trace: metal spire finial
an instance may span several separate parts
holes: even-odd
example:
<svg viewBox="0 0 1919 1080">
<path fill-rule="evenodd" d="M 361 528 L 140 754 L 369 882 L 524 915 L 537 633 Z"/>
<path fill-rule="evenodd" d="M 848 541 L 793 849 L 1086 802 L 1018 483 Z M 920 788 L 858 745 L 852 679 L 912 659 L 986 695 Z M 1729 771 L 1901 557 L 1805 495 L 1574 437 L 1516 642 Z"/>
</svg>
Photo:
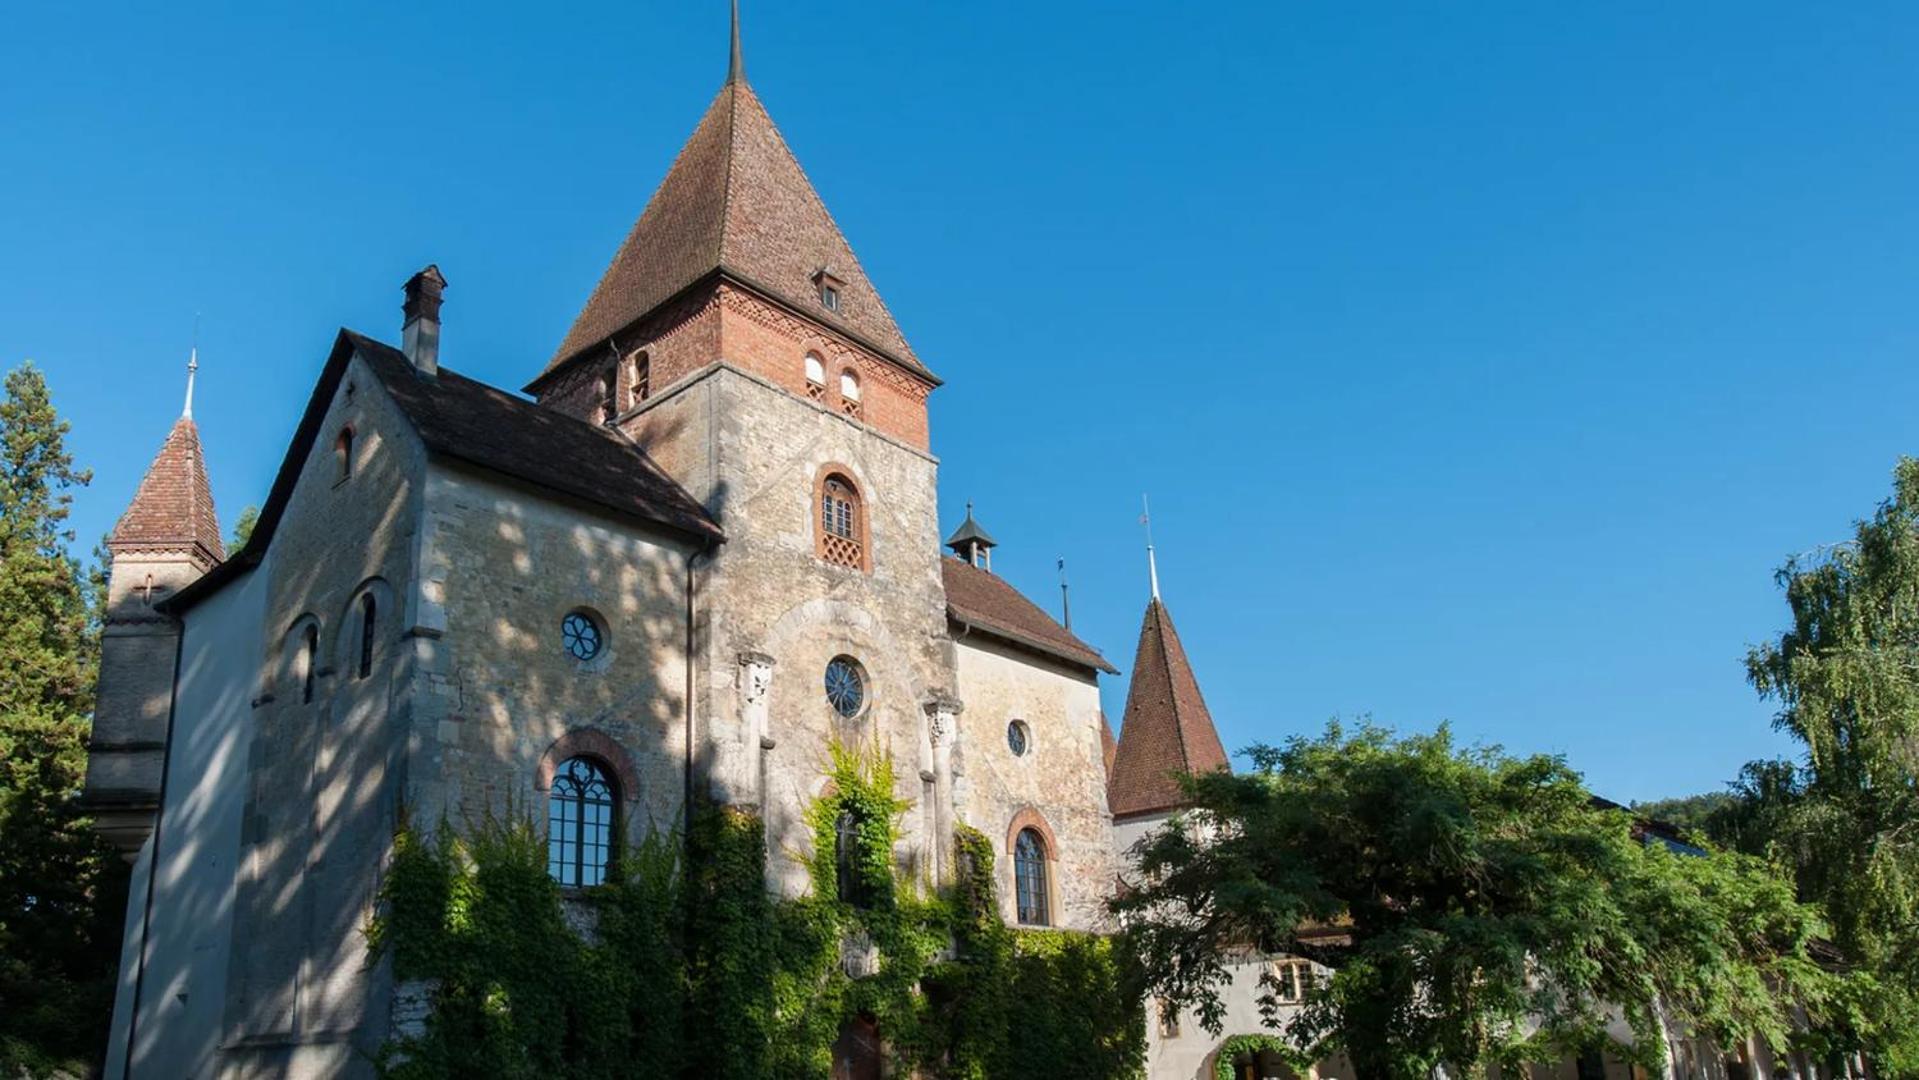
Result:
<svg viewBox="0 0 1919 1080">
<path fill-rule="evenodd" d="M 738 0 L 732 0 L 731 9 L 731 49 L 727 82 L 730 84 L 744 81 L 745 77 L 743 57 L 741 45 L 739 7 Z"/>
<path fill-rule="evenodd" d="M 1150 520 L 1150 508 L 1147 496 L 1142 494 L 1142 511 L 1141 522 L 1146 532 L 1151 597 L 1155 602 L 1161 598 L 1157 572 L 1155 548 L 1152 539 Z"/>
<path fill-rule="evenodd" d="M 186 419 L 191 419 L 195 378 L 198 366 L 197 357 L 198 315 L 196 314 L 195 330 L 187 369 L 187 378 L 185 398 L 182 415 Z"/>
</svg>

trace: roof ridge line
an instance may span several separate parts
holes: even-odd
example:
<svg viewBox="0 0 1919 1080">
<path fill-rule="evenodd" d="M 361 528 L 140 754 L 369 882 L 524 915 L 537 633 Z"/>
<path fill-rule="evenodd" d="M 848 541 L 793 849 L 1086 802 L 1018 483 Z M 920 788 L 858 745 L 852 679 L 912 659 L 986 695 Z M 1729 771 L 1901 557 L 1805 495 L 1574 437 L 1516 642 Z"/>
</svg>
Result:
<svg viewBox="0 0 1919 1080">
<path fill-rule="evenodd" d="M 744 82 L 729 79 L 723 90 L 728 96 L 725 139 L 725 161 L 721 179 L 722 198 L 720 208 L 718 234 L 715 239 L 714 264 L 721 267 L 726 264 L 727 242 L 732 220 L 731 209 L 734 195 L 735 145 L 738 134 L 739 89 Z"/>
</svg>

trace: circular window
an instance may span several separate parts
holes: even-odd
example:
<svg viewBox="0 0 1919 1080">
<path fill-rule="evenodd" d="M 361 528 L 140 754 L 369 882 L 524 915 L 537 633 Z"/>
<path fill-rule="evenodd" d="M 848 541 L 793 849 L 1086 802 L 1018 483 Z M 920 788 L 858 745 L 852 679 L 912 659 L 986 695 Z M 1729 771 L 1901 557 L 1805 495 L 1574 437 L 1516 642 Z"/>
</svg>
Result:
<svg viewBox="0 0 1919 1080">
<path fill-rule="evenodd" d="M 563 644 L 569 655 L 581 662 L 590 661 L 599 655 L 603 647 L 603 634 L 597 622 L 586 613 L 576 611 L 566 615 L 562 622 L 562 634 Z"/>
<path fill-rule="evenodd" d="M 1019 720 L 1013 720 L 1007 726 L 1007 741 L 1010 749 L 1015 756 L 1023 756 L 1027 753 L 1030 746 L 1030 732 L 1026 722 Z"/>
<path fill-rule="evenodd" d="M 849 719 L 859 715 L 865 703 L 865 680 L 863 671 L 857 661 L 847 656 L 839 656 L 830 661 L 825 669 L 824 682 L 825 691 L 828 702 L 839 715 Z"/>
</svg>

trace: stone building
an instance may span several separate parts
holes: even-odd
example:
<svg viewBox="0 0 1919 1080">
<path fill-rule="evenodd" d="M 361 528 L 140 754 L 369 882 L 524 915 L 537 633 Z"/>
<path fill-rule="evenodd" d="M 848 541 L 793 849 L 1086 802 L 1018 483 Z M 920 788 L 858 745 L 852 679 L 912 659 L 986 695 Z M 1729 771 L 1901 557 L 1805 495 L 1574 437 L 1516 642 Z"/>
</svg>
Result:
<svg viewBox="0 0 1919 1080">
<path fill-rule="evenodd" d="M 736 31 L 728 76 L 556 352 L 519 395 L 472 380 L 439 361 L 443 276 L 431 266 L 406 282 L 400 347 L 343 329 L 329 351 L 249 541 L 224 552 L 189 404 L 113 534 L 112 599 L 86 798 L 135 869 L 109 1059 L 110 1076 L 359 1075 L 395 1023 L 396 991 L 385 965 L 367 965 L 364 933 L 400 815 L 457 821 L 532 810 L 548 831 L 551 873 L 567 888 L 599 881 L 613 836 L 676 826 L 696 798 L 756 808 L 773 850 L 805 850 L 812 836 L 801 815 L 827 784 L 826 749 L 834 740 L 887 750 L 910 810 L 895 853 L 902 870 L 937 879 L 952 873 L 954 826 L 972 825 L 995 843 L 1007 922 L 1102 931 L 1120 863 L 1108 793 L 1109 764 L 1141 779 L 1171 761 L 1225 762 L 1203 709 L 1171 727 L 1143 718 L 1116 746 L 1099 707 L 1099 679 L 1116 668 L 990 569 L 994 541 L 969 512 L 943 546 L 927 407 L 941 380 L 916 355 L 743 74 Z M 809 887 L 801 866 L 769 858 L 769 889 L 789 896 Z M 1147 633 L 1178 648 L 1170 627 L 1154 601 Z M 1203 741 L 1205 755 L 1147 744 L 1160 739 Z M 1174 695 L 1198 695 L 1182 656 Z"/>
</svg>

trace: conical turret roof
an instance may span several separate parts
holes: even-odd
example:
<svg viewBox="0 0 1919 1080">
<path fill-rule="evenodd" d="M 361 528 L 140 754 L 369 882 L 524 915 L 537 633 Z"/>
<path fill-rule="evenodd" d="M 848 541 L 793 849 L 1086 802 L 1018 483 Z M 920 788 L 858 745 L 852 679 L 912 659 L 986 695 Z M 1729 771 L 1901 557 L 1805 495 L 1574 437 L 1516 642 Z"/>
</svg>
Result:
<svg viewBox="0 0 1919 1080">
<path fill-rule="evenodd" d="M 1171 810 L 1186 803 L 1176 776 L 1181 773 L 1201 773 L 1231 768 L 1185 651 L 1165 605 L 1155 596 L 1149 603 L 1144 616 L 1116 752 L 1110 768 L 1109 807 L 1115 817 Z"/>
<path fill-rule="evenodd" d="M 209 567 L 224 559 L 223 544 L 196 424 L 185 414 L 177 420 L 141 482 L 133 500 L 112 531 L 108 541 L 110 549 L 187 547 L 196 561 Z"/>
</svg>

